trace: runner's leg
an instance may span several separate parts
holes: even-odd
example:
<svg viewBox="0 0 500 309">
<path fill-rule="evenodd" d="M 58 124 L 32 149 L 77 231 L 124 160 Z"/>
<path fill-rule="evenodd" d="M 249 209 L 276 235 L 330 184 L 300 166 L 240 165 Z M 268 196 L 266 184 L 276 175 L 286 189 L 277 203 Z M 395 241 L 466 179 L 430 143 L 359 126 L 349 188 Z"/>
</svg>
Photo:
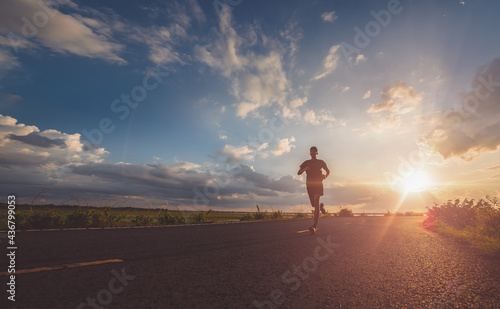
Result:
<svg viewBox="0 0 500 309">
<path fill-rule="evenodd" d="M 320 195 L 316 194 L 315 193 L 313 200 L 314 198 L 314 205 L 313 203 L 314 209 L 314 222 L 313 227 L 316 228 L 318 223 L 319 215 L 319 205 Z"/>
</svg>

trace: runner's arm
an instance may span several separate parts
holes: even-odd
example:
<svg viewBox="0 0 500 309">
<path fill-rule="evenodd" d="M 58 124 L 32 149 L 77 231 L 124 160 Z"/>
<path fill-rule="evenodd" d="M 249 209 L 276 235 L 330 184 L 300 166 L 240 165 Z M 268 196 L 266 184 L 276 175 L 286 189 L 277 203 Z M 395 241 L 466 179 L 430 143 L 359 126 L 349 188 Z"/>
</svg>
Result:
<svg viewBox="0 0 500 309">
<path fill-rule="evenodd" d="M 308 166 L 303 167 L 305 168 L 300 168 L 297 173 L 299 175 L 300 175 L 305 171 L 307 171 L 311 168 Z"/>
<path fill-rule="evenodd" d="M 325 163 L 325 166 L 322 168 L 326 171 L 326 175 L 323 176 L 325 180 L 330 174 L 330 171 L 326 165 Z"/>
</svg>

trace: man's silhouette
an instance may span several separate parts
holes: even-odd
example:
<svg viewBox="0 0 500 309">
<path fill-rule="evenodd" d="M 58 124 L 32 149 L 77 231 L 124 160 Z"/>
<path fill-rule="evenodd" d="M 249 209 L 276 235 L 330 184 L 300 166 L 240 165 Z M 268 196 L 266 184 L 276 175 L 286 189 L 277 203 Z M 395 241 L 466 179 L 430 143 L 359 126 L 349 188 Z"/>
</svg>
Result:
<svg viewBox="0 0 500 309">
<path fill-rule="evenodd" d="M 323 185 L 322 181 L 329 176 L 330 172 L 325 162 L 322 160 L 317 159 L 318 151 L 316 147 L 312 146 L 310 149 L 310 153 L 311 159 L 303 162 L 300 166 L 298 173 L 299 176 L 305 171 L 307 176 L 306 179 L 306 185 L 311 204 L 315 208 L 314 213 L 314 224 L 308 229 L 313 233 L 317 232 L 316 231 L 319 215 L 319 211 L 325 214 L 324 204 L 322 202 L 320 205 L 320 196 L 323 196 Z M 322 171 L 323 168 L 326 172 L 326 176 Z"/>
</svg>

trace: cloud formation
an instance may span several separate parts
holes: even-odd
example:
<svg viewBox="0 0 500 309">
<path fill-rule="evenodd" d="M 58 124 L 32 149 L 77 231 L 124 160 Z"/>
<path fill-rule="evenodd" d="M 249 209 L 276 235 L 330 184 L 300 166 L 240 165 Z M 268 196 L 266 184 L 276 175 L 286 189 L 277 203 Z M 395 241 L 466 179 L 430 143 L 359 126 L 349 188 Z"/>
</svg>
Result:
<svg viewBox="0 0 500 309">
<path fill-rule="evenodd" d="M 327 76 L 333 72 L 338 66 L 340 57 L 340 49 L 341 45 L 335 45 L 330 48 L 328 54 L 323 61 L 323 72 L 315 76 L 312 80 L 318 80 L 323 78 Z"/>
<path fill-rule="evenodd" d="M 335 11 L 331 11 L 329 12 L 323 12 L 321 15 L 321 17 L 323 21 L 332 23 L 339 18 L 338 17 Z"/>
<path fill-rule="evenodd" d="M 456 157 L 469 161 L 484 153 L 496 151 L 500 143 L 500 58 L 496 58 L 486 64 L 478 67 L 471 84 L 472 91 L 459 94 L 457 100 L 452 108 L 442 110 L 437 116 L 432 119 L 435 126 L 421 138 L 421 142 L 426 143 L 442 155 L 445 159 Z"/>
<path fill-rule="evenodd" d="M 237 147 L 227 145 L 217 153 L 227 158 L 224 169 L 211 168 L 188 162 L 136 164 L 103 162 L 108 152 L 102 148 L 89 150 L 84 147 L 79 134 L 67 134 L 52 130 L 41 131 L 36 127 L 18 123 L 14 117 L 0 115 L 0 173 L 10 176 L 0 181 L 2 194 L 17 193 L 19 197 L 32 198 L 41 192 L 52 204 L 70 199 L 114 201 L 118 199 L 132 199 L 139 207 L 153 204 L 182 205 L 192 205 L 197 193 L 209 190 L 218 192 L 205 195 L 207 205 L 216 204 L 222 207 L 245 207 L 260 197 L 278 198 L 283 194 L 293 194 L 303 184 L 291 176 L 285 176 L 275 179 L 255 171 L 252 167 L 242 162 L 267 152 L 268 144 L 262 144 L 256 149 L 251 149 L 247 146 Z M 279 140 L 271 152 L 276 155 L 280 155 L 293 149 L 295 139 L 292 137 Z"/>
<path fill-rule="evenodd" d="M 20 136 L 13 134 L 6 135 L 8 136 L 6 137 L 12 140 L 16 140 L 29 145 L 45 148 L 49 148 L 51 147 L 58 146 L 62 148 L 66 148 L 66 144 L 64 139 L 58 138 L 52 139 L 41 135 L 37 132 L 32 132 L 27 135 Z"/>
<path fill-rule="evenodd" d="M 394 128 L 399 126 L 401 121 L 401 116 L 409 113 L 415 109 L 422 101 L 422 96 L 416 92 L 414 88 L 407 85 L 404 81 L 400 81 L 394 84 L 396 85 L 385 87 L 381 94 L 382 103 L 373 104 L 368 108 L 367 113 L 371 115 L 376 122 L 375 125 L 379 128 Z"/>
<path fill-rule="evenodd" d="M 63 13 L 59 10 L 61 5 L 58 1 L 18 0 L 20 1 L 0 1 L 0 34 L 14 36 L 10 41 L 20 47 L 28 47 L 23 42 L 28 39 L 32 42 L 36 42 L 37 45 L 29 44 L 35 47 L 43 46 L 59 53 L 68 53 L 91 58 L 98 58 L 123 64 L 127 62 L 117 54 L 123 50 L 124 46 L 113 41 L 112 33 L 102 30 L 105 26 L 102 20 L 81 16 L 78 5 L 70 1 L 65 1 L 65 8 L 74 12 L 70 14 Z"/>
<path fill-rule="evenodd" d="M 195 53 L 198 60 L 231 81 L 231 93 L 237 98 L 236 111 L 237 116 L 244 118 L 250 115 L 258 116 L 261 108 L 276 104 L 281 106 L 285 105 L 290 87 L 290 83 L 286 76 L 283 65 L 281 52 L 277 49 L 267 48 L 267 52 L 259 54 L 252 51 L 252 47 L 257 43 L 259 30 L 255 27 L 251 27 L 247 32 L 240 36 L 233 27 L 231 21 L 232 16 L 229 10 L 225 10 L 220 14 L 219 30 L 215 36 L 215 40 L 205 45 L 199 45 L 195 47 Z"/>
<path fill-rule="evenodd" d="M 295 138 L 293 136 L 290 138 L 286 138 L 278 140 L 278 141 L 275 148 L 272 152 L 275 156 L 279 156 L 285 153 L 286 153 L 290 152 L 292 148 L 296 148 L 294 147 L 296 146 L 291 143 L 295 142 Z"/>
</svg>

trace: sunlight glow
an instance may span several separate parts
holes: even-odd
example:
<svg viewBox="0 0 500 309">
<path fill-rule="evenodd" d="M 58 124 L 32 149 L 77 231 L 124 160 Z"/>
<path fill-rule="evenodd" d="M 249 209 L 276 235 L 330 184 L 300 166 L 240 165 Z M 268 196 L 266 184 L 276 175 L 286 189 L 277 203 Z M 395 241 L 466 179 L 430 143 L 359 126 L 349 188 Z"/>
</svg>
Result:
<svg viewBox="0 0 500 309">
<path fill-rule="evenodd" d="M 405 179 L 403 183 L 405 191 L 408 192 L 420 192 L 428 189 L 430 185 L 430 179 L 427 173 L 423 171 L 417 171 Z"/>
</svg>

